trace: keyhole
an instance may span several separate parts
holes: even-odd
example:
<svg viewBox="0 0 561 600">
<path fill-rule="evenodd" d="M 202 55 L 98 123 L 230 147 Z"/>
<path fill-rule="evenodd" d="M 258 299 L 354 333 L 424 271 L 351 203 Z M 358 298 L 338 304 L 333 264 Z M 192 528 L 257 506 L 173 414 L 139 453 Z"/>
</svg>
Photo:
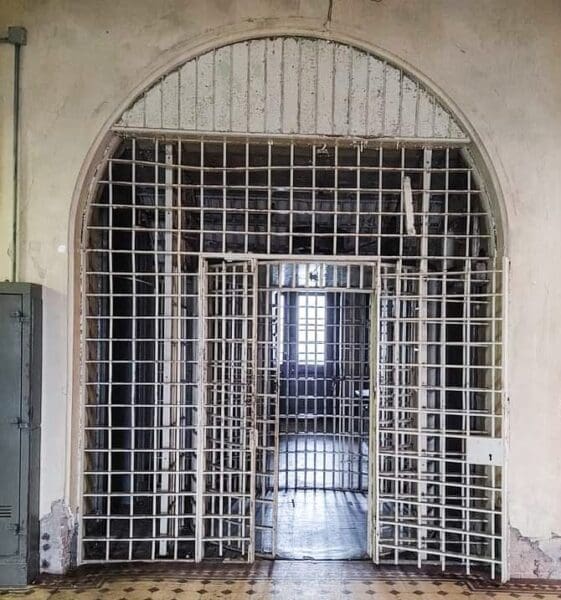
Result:
<svg viewBox="0 0 561 600">
<path fill-rule="evenodd" d="M 492 454 L 489 454 L 489 461 L 492 462 Z"/>
</svg>

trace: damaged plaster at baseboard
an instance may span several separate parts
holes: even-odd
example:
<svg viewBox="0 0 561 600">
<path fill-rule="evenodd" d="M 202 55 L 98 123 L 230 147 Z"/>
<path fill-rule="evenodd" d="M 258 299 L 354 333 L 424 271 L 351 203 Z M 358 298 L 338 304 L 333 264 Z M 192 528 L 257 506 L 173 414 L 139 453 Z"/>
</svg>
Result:
<svg viewBox="0 0 561 600">
<path fill-rule="evenodd" d="M 547 539 L 539 539 L 523 536 L 517 528 L 510 527 L 509 565 L 511 578 L 561 579 L 561 536 L 552 532 L 551 537 Z"/>
<path fill-rule="evenodd" d="M 51 504 L 51 511 L 40 519 L 40 565 L 42 573 L 63 574 L 72 566 L 76 565 L 77 533 L 77 524 L 69 507 L 63 500 L 57 500 Z"/>
</svg>

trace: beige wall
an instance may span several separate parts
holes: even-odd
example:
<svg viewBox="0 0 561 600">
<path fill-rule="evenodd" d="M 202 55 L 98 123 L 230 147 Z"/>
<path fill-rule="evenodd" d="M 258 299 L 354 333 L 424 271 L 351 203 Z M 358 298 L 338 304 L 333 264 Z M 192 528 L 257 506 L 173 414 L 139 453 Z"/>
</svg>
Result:
<svg viewBox="0 0 561 600">
<path fill-rule="evenodd" d="M 561 576 L 550 562 L 561 556 L 561 547 L 554 539 L 561 531 L 561 371 L 559 364 L 561 336 L 561 234 L 561 167 L 561 2 L 554 0 L 333 0 L 332 16 L 328 22 L 329 0 L 118 0 L 2 0 L 0 7 L 0 28 L 18 24 L 28 29 L 28 45 L 23 49 L 21 169 L 21 279 L 45 285 L 42 481 L 41 513 L 49 513 L 52 501 L 71 498 L 69 467 L 73 455 L 68 426 L 72 399 L 68 384 L 69 246 L 74 225 L 72 210 L 80 175 L 103 128 L 114 119 L 151 76 L 202 44 L 228 39 L 250 31 L 322 32 L 336 39 L 355 39 L 361 44 L 399 59 L 434 82 L 460 111 L 478 134 L 491 159 L 504 198 L 508 252 L 512 262 L 508 336 L 510 414 L 508 511 L 513 533 L 512 568 L 513 575 Z M 8 245 L 10 192 L 3 183 L 0 187 L 0 280 L 9 276 Z M 0 109 L 3 115 L 11 85 L 5 85 L 10 47 L 0 46 Z M 11 157 L 4 136 L 8 124 L 1 122 L 0 166 L 3 172 Z M 547 566 L 535 570 L 533 550 Z M 518 534 L 540 541 L 531 547 Z"/>
</svg>

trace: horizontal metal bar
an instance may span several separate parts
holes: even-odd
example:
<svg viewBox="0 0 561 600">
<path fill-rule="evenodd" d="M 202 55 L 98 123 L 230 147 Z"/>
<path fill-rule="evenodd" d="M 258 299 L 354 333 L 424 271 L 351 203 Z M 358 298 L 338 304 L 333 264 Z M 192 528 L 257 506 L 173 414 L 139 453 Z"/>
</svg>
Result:
<svg viewBox="0 0 561 600">
<path fill-rule="evenodd" d="M 442 551 L 424 546 L 419 547 L 411 546 L 406 546 L 398 544 L 393 544 L 381 538 L 380 541 L 380 549 L 386 548 L 389 549 L 418 554 L 426 554 L 450 558 L 477 563 L 501 565 L 500 559 L 496 559 L 481 556 L 471 553 L 469 555 L 460 553 Z"/>
<path fill-rule="evenodd" d="M 447 147 L 462 147 L 469 143 L 469 138 L 437 138 L 425 137 L 421 138 L 399 137 L 372 137 L 340 136 L 332 135 L 312 136 L 300 134 L 280 134 L 238 133 L 226 134 L 193 130 L 157 128 L 137 128 L 114 126 L 111 130 L 128 137 L 133 136 L 139 138 L 146 137 L 152 140 L 156 138 L 163 141 L 192 141 L 197 142 L 206 141 L 235 143 L 245 141 L 271 143 L 277 140 L 282 144 L 307 142 L 322 145 L 329 142 L 347 146 L 352 145 L 367 146 L 370 142 L 379 145 L 393 147 L 397 144 L 403 146 L 422 147 L 426 146 Z"/>
</svg>

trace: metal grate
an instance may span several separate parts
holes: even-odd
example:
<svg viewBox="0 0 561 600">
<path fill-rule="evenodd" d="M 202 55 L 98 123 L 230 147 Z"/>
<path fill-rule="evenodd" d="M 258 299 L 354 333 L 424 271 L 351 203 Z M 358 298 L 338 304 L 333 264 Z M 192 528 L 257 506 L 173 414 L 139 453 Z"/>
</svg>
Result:
<svg viewBox="0 0 561 600">
<path fill-rule="evenodd" d="M 254 554 L 256 442 L 255 401 L 257 371 L 256 366 L 256 275 L 254 262 L 207 264 L 203 262 L 200 277 L 200 293 L 202 350 L 199 354 L 199 371 L 202 375 L 199 424 L 199 431 L 202 435 L 197 451 L 202 473 L 202 484 L 198 486 L 199 522 L 197 529 L 201 554 L 196 558 L 238 556 L 253 560 Z"/>
<path fill-rule="evenodd" d="M 488 255 L 493 246 L 493 231 L 483 197 L 476 184 L 474 172 L 458 148 L 429 149 L 385 147 L 345 143 L 288 143 L 284 141 L 178 140 L 165 144 L 157 140 L 132 138 L 124 141 L 117 155 L 110 159 L 106 175 L 100 182 L 98 196 L 90 205 L 91 216 L 87 226 L 88 235 L 107 240 L 109 231 L 127 241 L 134 229 L 138 254 L 153 255 L 153 238 L 180 233 L 180 244 L 172 249 L 176 256 L 200 253 L 222 255 L 226 253 L 287 256 L 300 255 L 408 257 L 412 259 L 429 258 L 429 269 L 443 271 L 465 259 Z M 130 243 L 111 249 L 106 245 L 89 243 L 85 248 L 91 260 L 101 260 L 110 251 L 115 254 L 130 254 Z M 176 199 L 163 211 L 164 189 Z M 95 269 L 98 280 L 102 279 L 103 269 Z M 153 281 L 153 275 L 146 272 L 146 281 Z"/>
<path fill-rule="evenodd" d="M 373 301 L 374 271 L 370 265 L 353 264 L 284 262 L 267 264 L 269 288 L 279 308 L 278 328 L 279 336 L 278 376 L 279 380 L 279 489 L 331 489 L 368 491 L 368 432 L 370 395 L 370 308 Z"/>
<path fill-rule="evenodd" d="M 377 560 L 389 559 L 395 563 L 414 561 L 419 567 L 426 562 L 439 562 L 443 569 L 461 563 L 469 574 L 471 568 L 487 566 L 494 578 L 502 559 L 504 484 L 502 463 L 503 405 L 501 358 L 502 304 L 503 273 L 490 261 L 482 260 L 476 270 L 418 273 L 398 263 L 381 269 L 378 290 L 378 433 L 375 453 L 378 458 L 377 501 Z"/>
<path fill-rule="evenodd" d="M 335 383 L 340 401 L 330 435 L 340 449 L 342 431 L 360 449 L 346 454 L 346 467 L 324 485 L 370 487 L 372 518 L 375 522 L 372 552 L 376 560 L 429 562 L 491 565 L 492 573 L 503 559 L 501 514 L 504 482 L 501 466 L 474 464 L 479 438 L 502 438 L 500 272 L 494 267 L 494 229 L 475 173 L 461 148 L 396 148 L 345 141 L 240 140 L 232 137 L 164 140 L 127 137 L 109 161 L 88 206 L 82 242 L 83 497 L 80 562 L 132 560 L 200 560 L 211 557 L 252 559 L 255 553 L 274 556 L 276 495 L 280 485 L 296 485 L 288 478 L 279 437 L 302 422 L 300 409 L 284 411 L 278 391 L 295 381 L 282 366 L 282 353 L 291 342 L 285 324 L 300 292 L 324 300 L 327 333 L 330 322 L 349 325 L 332 329 L 340 338 L 337 361 L 344 373 Z M 376 435 L 370 436 L 370 462 L 364 450 L 365 408 L 354 402 L 373 372 L 378 372 Z M 323 349 L 325 364 L 336 363 L 328 332 Z M 305 465 L 304 484 L 321 484 Z M 369 321 L 370 338 L 351 323 Z M 321 361 L 304 366 L 313 374 Z M 290 273 L 292 290 L 281 283 Z"/>
</svg>

